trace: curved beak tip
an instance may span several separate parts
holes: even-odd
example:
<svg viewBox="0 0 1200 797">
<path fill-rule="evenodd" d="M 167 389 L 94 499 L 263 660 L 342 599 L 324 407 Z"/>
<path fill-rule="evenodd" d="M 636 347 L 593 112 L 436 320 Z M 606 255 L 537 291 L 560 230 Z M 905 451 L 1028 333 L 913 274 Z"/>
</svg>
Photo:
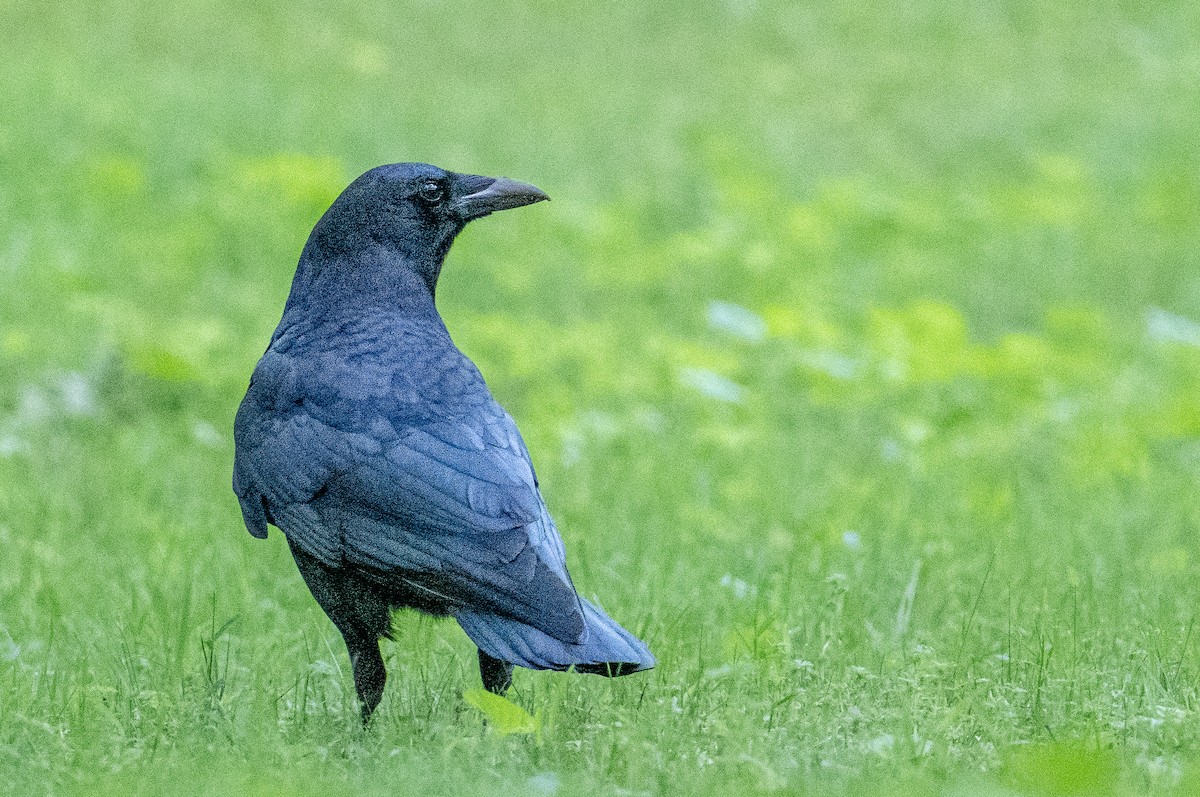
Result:
<svg viewBox="0 0 1200 797">
<path fill-rule="evenodd" d="M 519 207 L 551 199 L 546 193 L 530 184 L 502 177 L 497 178 L 459 199 L 457 203 L 459 209 L 467 219 L 472 219 L 487 215 L 493 212 Z M 473 178 L 482 182 L 483 178 Z"/>
</svg>

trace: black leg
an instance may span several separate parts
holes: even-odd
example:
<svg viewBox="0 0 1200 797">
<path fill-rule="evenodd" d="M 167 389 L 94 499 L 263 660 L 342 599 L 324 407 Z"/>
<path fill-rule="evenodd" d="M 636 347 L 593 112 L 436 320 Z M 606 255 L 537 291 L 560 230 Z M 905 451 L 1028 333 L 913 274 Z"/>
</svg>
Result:
<svg viewBox="0 0 1200 797">
<path fill-rule="evenodd" d="M 479 665 L 484 688 L 490 692 L 502 696 L 506 693 L 512 683 L 513 665 L 500 659 L 494 658 L 480 649 L 478 653 Z"/>
<path fill-rule="evenodd" d="M 372 714 L 381 700 L 387 676 L 386 669 L 379 648 L 378 636 L 371 638 L 344 636 L 351 660 L 356 690 L 361 706 L 362 720 L 364 725 L 368 724 Z"/>
<path fill-rule="evenodd" d="M 314 597 L 342 635 L 350 656 L 357 695 L 361 705 L 363 723 L 367 723 L 381 700 L 386 680 L 386 670 L 379 648 L 379 639 L 390 632 L 390 609 L 384 597 L 368 583 L 346 571 L 329 567 L 296 547 L 291 546 L 295 561 Z"/>
</svg>

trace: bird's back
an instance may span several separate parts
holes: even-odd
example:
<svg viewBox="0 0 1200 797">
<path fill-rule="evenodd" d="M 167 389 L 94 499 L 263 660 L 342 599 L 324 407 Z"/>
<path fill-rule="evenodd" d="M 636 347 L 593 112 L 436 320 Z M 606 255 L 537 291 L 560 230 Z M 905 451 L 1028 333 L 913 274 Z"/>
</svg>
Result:
<svg viewBox="0 0 1200 797">
<path fill-rule="evenodd" d="M 580 607 L 565 567 L 561 541 L 541 498 L 528 454 L 512 419 L 493 399 L 476 367 L 453 344 L 441 323 L 382 311 L 351 318 L 285 319 L 258 368 L 238 416 L 235 480 L 252 533 L 256 513 L 284 530 L 292 544 L 330 566 L 349 566 L 436 595 L 448 611 L 471 607 L 509 615 L 575 642 L 583 630 Z"/>
</svg>

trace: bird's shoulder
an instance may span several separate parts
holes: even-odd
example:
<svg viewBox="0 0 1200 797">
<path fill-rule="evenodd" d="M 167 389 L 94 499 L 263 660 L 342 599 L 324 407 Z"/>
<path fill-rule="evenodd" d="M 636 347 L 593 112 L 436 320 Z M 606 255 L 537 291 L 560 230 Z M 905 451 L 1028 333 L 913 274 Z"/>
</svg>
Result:
<svg viewBox="0 0 1200 797">
<path fill-rule="evenodd" d="M 443 328 L 398 317 L 377 317 L 283 324 L 256 368 L 235 422 L 235 489 L 241 497 L 261 493 L 273 501 L 305 501 L 340 476 L 354 473 L 368 482 L 383 478 L 359 497 L 372 496 L 387 505 L 385 485 L 404 468 L 437 482 L 434 492 L 456 493 L 474 513 L 526 521 L 537 515 L 540 498 L 527 451 L 512 419 L 491 395 L 474 365 L 456 348 Z"/>
<path fill-rule="evenodd" d="M 374 313 L 352 318 L 332 318 L 283 324 L 256 369 L 246 399 L 263 412 L 283 418 L 300 410 L 335 428 L 348 431 L 379 430 L 381 422 L 393 427 L 397 434 L 407 427 L 474 414 L 494 402 L 478 369 L 454 344 L 439 319 L 411 318 L 398 313 Z"/>
</svg>

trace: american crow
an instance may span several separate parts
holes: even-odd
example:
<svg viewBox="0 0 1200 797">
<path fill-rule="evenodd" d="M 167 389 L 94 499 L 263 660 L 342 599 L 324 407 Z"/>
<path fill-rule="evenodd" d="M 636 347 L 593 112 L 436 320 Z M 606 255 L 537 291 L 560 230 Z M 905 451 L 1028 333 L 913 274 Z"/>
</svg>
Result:
<svg viewBox="0 0 1200 797">
<path fill-rule="evenodd" d="M 512 665 L 618 676 L 655 666 L 646 645 L 576 593 L 566 568 L 563 545 L 540 494 L 530 457 L 513 420 L 491 395 L 475 365 L 453 344 L 433 300 L 442 263 L 456 235 L 473 219 L 549 198 L 538 188 L 513 180 L 452 173 L 427 164 L 378 166 L 355 180 L 333 203 L 313 229 L 302 252 L 282 318 L 254 372 L 236 418 L 233 486 L 250 534 L 263 539 L 270 523 L 283 531 L 305 582 L 346 641 L 365 723 L 380 701 L 387 676 L 378 641 L 390 633 L 390 610 L 405 607 L 455 618 L 477 647 L 484 687 L 502 695 L 511 683 Z"/>
</svg>

